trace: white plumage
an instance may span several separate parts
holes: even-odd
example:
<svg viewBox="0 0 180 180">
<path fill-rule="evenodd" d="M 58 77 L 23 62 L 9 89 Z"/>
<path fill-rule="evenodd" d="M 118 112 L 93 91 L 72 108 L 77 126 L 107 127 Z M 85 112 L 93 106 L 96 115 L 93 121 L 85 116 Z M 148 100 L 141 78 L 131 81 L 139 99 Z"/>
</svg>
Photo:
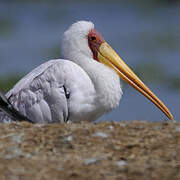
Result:
<svg viewBox="0 0 180 180">
<path fill-rule="evenodd" d="M 35 69 L 18 82 L 6 95 L 6 99 L 0 92 L 0 108 L 7 113 L 0 113 L 0 121 L 10 121 L 10 114 L 12 118 L 19 117 L 22 119 L 26 116 L 30 120 L 34 122 L 45 123 L 75 121 L 80 121 L 84 120 L 89 121 L 93 121 L 103 114 L 110 111 L 118 106 L 122 93 L 119 76 L 126 81 L 156 105 L 169 119 L 173 120 L 173 116 L 166 106 L 163 103 L 134 73 L 117 54 L 94 28 L 94 24 L 92 22 L 80 21 L 75 23 L 64 33 L 62 41 L 62 50 L 64 59 L 51 60 L 41 65 Z"/>
<path fill-rule="evenodd" d="M 104 113 L 110 111 L 118 106 L 122 93 L 120 85 L 120 81 L 119 77 L 115 71 L 107 66 L 93 59 L 93 54 L 88 45 L 88 41 L 87 37 L 90 30 L 95 28 L 94 27 L 93 23 L 85 21 L 79 21 L 71 26 L 63 35 L 62 46 L 62 50 L 64 57 L 64 59 L 51 60 L 41 65 L 28 74 L 15 85 L 6 95 L 6 96 L 15 108 L 34 122 L 44 123 L 57 122 L 66 122 L 67 120 L 74 121 L 80 121 L 84 120 L 91 121 L 95 120 Z M 1 120 L 6 117 L 1 116 Z M 69 97 L 65 96 L 68 92 Z"/>
</svg>

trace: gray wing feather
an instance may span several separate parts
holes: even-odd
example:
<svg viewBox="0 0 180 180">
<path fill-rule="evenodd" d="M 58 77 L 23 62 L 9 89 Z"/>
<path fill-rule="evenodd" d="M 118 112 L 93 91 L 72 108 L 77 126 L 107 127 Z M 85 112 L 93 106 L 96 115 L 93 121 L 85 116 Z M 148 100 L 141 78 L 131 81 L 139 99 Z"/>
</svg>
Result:
<svg viewBox="0 0 180 180">
<path fill-rule="evenodd" d="M 13 89 L 7 93 L 7 97 L 13 106 L 24 115 L 35 122 L 43 123 L 58 122 L 63 122 L 67 120 L 68 116 L 68 106 L 66 97 L 63 86 L 65 82 L 65 78 L 63 74 L 63 61 L 57 60 L 52 60 L 44 64 L 43 64 L 34 70 L 17 83 Z"/>
<path fill-rule="evenodd" d="M 17 111 L 4 95 L 0 90 L 0 122 L 11 122 L 12 120 L 15 121 L 27 121 L 32 122 L 31 120 L 24 116 L 21 112 Z"/>
</svg>

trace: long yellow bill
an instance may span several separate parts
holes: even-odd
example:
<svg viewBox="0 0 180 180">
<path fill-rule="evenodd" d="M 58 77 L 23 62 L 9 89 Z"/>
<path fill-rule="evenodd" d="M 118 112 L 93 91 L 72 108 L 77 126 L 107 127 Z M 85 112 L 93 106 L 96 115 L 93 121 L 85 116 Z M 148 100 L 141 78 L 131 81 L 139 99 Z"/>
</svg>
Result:
<svg viewBox="0 0 180 180">
<path fill-rule="evenodd" d="M 98 60 L 102 63 L 116 70 L 120 77 L 137 90 L 141 93 L 156 105 L 170 120 L 173 120 L 173 117 L 171 113 L 168 109 L 158 97 L 141 81 L 136 75 L 125 63 L 110 46 L 107 42 L 105 42 L 101 44 L 98 51 Z"/>
</svg>

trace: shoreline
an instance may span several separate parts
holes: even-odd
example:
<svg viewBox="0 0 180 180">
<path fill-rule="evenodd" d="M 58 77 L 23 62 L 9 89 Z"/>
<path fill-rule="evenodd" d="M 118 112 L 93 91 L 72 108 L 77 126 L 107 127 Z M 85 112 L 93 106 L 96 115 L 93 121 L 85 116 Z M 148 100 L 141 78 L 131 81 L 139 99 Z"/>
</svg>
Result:
<svg viewBox="0 0 180 180">
<path fill-rule="evenodd" d="M 80 123 L 58 124 L 38 124 L 22 123 L 0 124 L 0 179 L 12 179 L 16 177 L 18 179 L 64 179 L 171 179 L 180 179 L 180 122 L 175 123 L 157 122 L 133 121 L 131 122 L 106 122 L 92 123 L 84 122 Z"/>
</svg>

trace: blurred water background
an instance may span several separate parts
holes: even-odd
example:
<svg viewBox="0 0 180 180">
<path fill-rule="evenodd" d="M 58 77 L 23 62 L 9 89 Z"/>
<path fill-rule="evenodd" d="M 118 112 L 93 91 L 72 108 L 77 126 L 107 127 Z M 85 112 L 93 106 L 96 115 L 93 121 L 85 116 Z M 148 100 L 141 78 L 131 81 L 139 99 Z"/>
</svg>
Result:
<svg viewBox="0 0 180 180">
<path fill-rule="evenodd" d="M 19 78 L 47 60 L 61 57 L 60 44 L 62 34 L 71 24 L 78 20 L 90 20 L 94 22 L 97 29 L 125 61 L 143 80 L 168 107 L 173 113 L 175 120 L 180 120 L 180 1 L 176 0 L 125 0 L 98 1 L 92 0 L 70 0 L 66 1 L 50 0 L 25 0 L 0 0 L 0 89 L 6 92 L 10 89 Z M 123 90 L 124 94 L 119 107 L 114 111 L 100 118 L 110 120 L 140 120 L 159 121 L 164 119 L 165 117 L 153 104 L 133 89 L 123 82 Z"/>
</svg>

